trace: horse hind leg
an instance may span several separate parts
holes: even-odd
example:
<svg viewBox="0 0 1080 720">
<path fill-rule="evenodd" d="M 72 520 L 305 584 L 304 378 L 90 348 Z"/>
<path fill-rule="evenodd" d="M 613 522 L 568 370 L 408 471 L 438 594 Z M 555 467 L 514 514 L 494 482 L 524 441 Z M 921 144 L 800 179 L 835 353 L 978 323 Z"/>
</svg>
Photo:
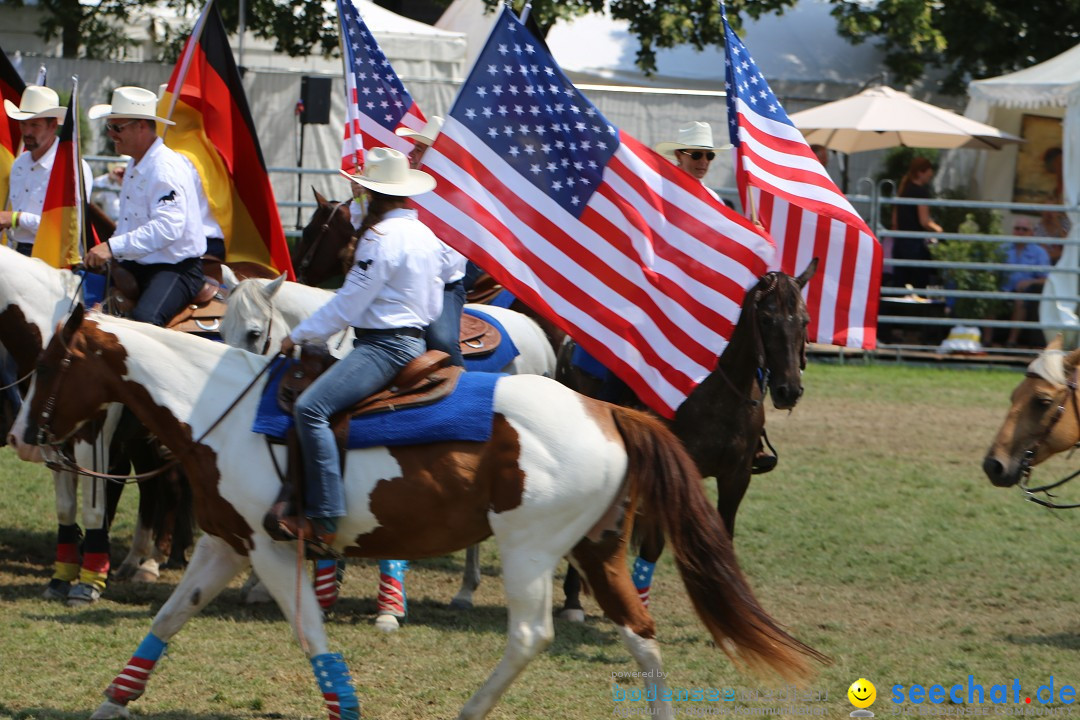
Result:
<svg viewBox="0 0 1080 720">
<path fill-rule="evenodd" d="M 480 689 L 469 699 L 459 716 L 459 720 L 479 720 L 487 715 L 512 682 L 533 658 L 549 646 L 555 636 L 551 614 L 553 570 L 559 558 L 539 559 L 534 555 L 504 549 L 503 556 L 503 574 L 509 619 L 507 648 L 499 663 Z"/>
<path fill-rule="evenodd" d="M 571 562 L 568 567 L 563 583 L 564 599 L 564 604 L 558 615 L 562 619 L 572 622 L 581 623 L 585 622 L 585 613 L 581 601 L 581 594 L 583 587 L 581 575 Z"/>
<path fill-rule="evenodd" d="M 462 579 L 462 583 L 457 593 L 451 601 L 448 607 L 458 610 L 470 610 L 474 607 L 473 596 L 481 581 L 480 562 L 479 556 L 480 544 L 470 545 L 466 552 L 465 566 Z"/>
<path fill-rule="evenodd" d="M 91 716 L 91 720 L 109 720 L 113 718 L 129 717 L 128 704 L 143 695 L 150 675 L 165 649 L 168 642 L 190 618 L 199 612 L 216 597 L 248 562 L 247 558 L 236 553 L 227 543 L 213 536 L 203 535 L 198 542 L 189 566 L 172 594 L 156 615 L 149 633 L 139 646 L 130 660 L 105 691 L 106 699 Z"/>
<path fill-rule="evenodd" d="M 667 720 L 674 717 L 670 701 L 664 699 L 666 687 L 659 645 L 655 637 L 655 624 L 646 607 L 640 600 L 638 591 L 626 567 L 626 540 L 613 533 L 596 542 L 584 538 L 573 550 L 571 556 L 590 586 L 594 598 L 609 619 L 617 625 L 624 643 L 642 671 L 645 687 L 640 697 L 649 700 L 651 716 Z M 616 688 L 614 692 L 619 693 L 622 689 Z"/>
</svg>

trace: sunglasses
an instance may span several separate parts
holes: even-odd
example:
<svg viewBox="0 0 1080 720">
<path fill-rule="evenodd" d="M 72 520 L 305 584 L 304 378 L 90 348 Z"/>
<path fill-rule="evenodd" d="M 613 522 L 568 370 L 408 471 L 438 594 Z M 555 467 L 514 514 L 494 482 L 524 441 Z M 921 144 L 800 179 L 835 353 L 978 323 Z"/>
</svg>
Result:
<svg viewBox="0 0 1080 720">
<path fill-rule="evenodd" d="M 131 125 L 137 121 L 135 120 L 131 120 L 121 123 L 106 123 L 105 128 L 107 131 L 119 134 L 123 129 Z"/>
<path fill-rule="evenodd" d="M 690 151 L 681 149 L 677 151 L 695 161 L 701 160 L 704 156 L 708 161 L 712 161 L 716 157 L 716 153 L 712 151 Z"/>
</svg>

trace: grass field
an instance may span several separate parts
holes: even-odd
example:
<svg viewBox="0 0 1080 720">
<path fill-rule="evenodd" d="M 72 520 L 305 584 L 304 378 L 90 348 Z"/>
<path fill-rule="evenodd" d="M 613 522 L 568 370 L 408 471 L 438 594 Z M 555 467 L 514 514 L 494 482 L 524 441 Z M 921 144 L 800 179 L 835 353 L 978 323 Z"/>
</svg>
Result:
<svg viewBox="0 0 1080 720">
<path fill-rule="evenodd" d="M 812 364 L 806 372 L 806 395 L 794 413 L 771 413 L 768 433 L 782 455 L 778 470 L 754 480 L 739 518 L 735 549 L 764 606 L 798 637 L 833 658 L 803 689 L 803 703 L 761 700 L 763 692 L 784 690 L 781 683 L 739 675 L 724 655 L 709 644 L 667 556 L 658 570 L 652 598 L 671 687 L 732 688 L 741 700 L 733 703 L 680 703 L 682 708 L 799 717 L 812 709 L 827 717 L 848 717 L 847 687 L 862 676 L 878 686 L 877 717 L 893 714 L 892 686 L 967 684 L 969 674 L 990 693 L 992 685 L 1021 682 L 1021 705 L 1003 708 L 1069 711 L 1072 707 L 1039 705 L 1034 692 L 1053 678 L 1055 690 L 1080 684 L 1080 618 L 1076 612 L 1073 550 L 1079 516 L 1023 503 L 1019 491 L 993 488 L 980 472 L 981 457 L 1002 417 L 1019 373 Z M 102 602 L 80 612 L 38 598 L 50 572 L 54 525 L 51 484 L 45 471 L 20 463 L 5 449 L 0 456 L 5 493 L 0 522 L 0 718 L 67 720 L 88 717 L 109 682 L 130 656 L 180 574 L 168 571 L 154 587 L 113 583 Z M 340 604 L 327 625 L 334 649 L 343 652 L 354 674 L 365 717 L 387 720 L 453 718 L 502 654 L 505 619 L 495 545 L 487 543 L 477 610 L 461 615 L 444 608 L 458 584 L 463 555 L 416 564 L 409 576 L 411 620 L 397 635 L 383 635 L 372 627 L 376 570 L 369 564 L 351 564 Z M 175 638 L 133 713 L 164 720 L 326 717 L 308 665 L 276 608 L 239 605 L 239 581 Z M 556 623 L 555 645 L 529 667 L 493 713 L 494 718 L 600 718 L 626 706 L 612 702 L 612 673 L 636 670 L 610 625 L 589 600 L 587 624 Z M 134 494 L 125 499 L 116 531 L 115 563 L 130 540 Z M 1045 479 L 1069 466 L 1063 458 L 1040 474 Z M 925 713 L 959 709 L 945 705 L 921 705 Z"/>
</svg>

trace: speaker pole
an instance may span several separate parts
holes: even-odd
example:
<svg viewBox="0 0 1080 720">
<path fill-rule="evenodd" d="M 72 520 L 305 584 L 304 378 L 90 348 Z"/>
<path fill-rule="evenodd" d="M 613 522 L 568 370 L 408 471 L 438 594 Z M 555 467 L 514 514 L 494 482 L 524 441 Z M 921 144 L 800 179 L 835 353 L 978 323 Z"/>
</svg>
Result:
<svg viewBox="0 0 1080 720">
<path fill-rule="evenodd" d="M 297 162 L 297 167 L 298 171 L 296 175 L 297 185 L 296 199 L 297 205 L 295 227 L 297 229 L 302 229 L 302 209 L 299 204 L 302 200 L 302 192 L 303 182 L 302 177 L 305 125 L 305 110 L 303 98 L 297 101 L 296 110 L 296 116 L 299 122 L 299 136 Z"/>
</svg>

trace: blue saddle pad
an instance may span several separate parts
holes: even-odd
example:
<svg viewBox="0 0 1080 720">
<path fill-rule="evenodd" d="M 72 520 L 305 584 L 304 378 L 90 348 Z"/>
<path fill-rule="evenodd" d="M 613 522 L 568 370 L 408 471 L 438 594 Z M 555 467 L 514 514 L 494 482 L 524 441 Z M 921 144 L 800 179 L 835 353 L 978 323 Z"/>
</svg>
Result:
<svg viewBox="0 0 1080 720">
<path fill-rule="evenodd" d="M 489 304 L 500 307 L 508 310 L 512 304 L 516 301 L 516 297 L 509 290 L 503 289 L 493 298 Z"/>
<path fill-rule="evenodd" d="M 82 285 L 83 303 L 86 308 L 91 308 L 104 301 L 106 292 L 106 279 L 105 275 L 80 270 L 75 273 L 83 277 Z"/>
<path fill-rule="evenodd" d="M 502 324 L 486 313 L 470 308 L 464 308 L 463 312 L 483 320 L 494 326 L 500 333 L 502 337 L 500 344 L 492 354 L 477 358 L 465 357 L 465 367 L 467 371 L 473 372 L 496 373 L 500 371 L 516 358 L 520 353 Z"/>
<path fill-rule="evenodd" d="M 493 404 L 494 386 L 503 374 L 466 372 L 461 375 L 453 394 L 428 405 L 361 416 L 351 421 L 347 447 L 352 448 L 411 445 L 445 441 L 485 441 L 490 437 L 494 415 Z M 282 377 L 296 362 L 292 360 L 279 359 L 262 394 L 252 430 L 282 440 L 293 424 L 293 418 L 281 410 L 277 403 L 277 391 Z"/>
<path fill-rule="evenodd" d="M 577 368 L 581 371 L 591 376 L 605 381 L 612 374 L 610 370 L 575 342 L 571 357 L 571 365 Z"/>
</svg>

